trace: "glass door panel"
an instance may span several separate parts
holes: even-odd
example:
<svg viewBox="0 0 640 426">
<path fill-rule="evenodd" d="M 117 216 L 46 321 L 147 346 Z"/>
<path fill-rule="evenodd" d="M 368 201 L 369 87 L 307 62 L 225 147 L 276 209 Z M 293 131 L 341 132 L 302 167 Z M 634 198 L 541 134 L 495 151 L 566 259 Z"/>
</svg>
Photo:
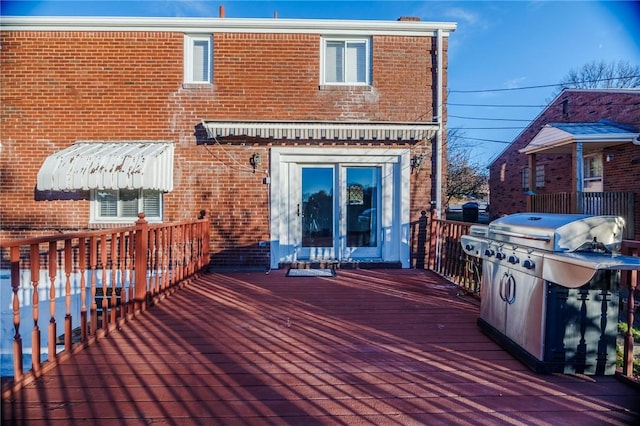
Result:
<svg viewBox="0 0 640 426">
<path fill-rule="evenodd" d="M 301 167 L 301 182 L 302 196 L 299 215 L 300 213 L 302 220 L 302 248 L 334 247 L 334 190 L 334 167 Z"/>
<path fill-rule="evenodd" d="M 346 171 L 346 235 L 348 251 L 352 257 L 378 257 L 380 253 L 379 235 L 380 235 L 379 221 L 380 167 L 348 167 Z"/>
</svg>

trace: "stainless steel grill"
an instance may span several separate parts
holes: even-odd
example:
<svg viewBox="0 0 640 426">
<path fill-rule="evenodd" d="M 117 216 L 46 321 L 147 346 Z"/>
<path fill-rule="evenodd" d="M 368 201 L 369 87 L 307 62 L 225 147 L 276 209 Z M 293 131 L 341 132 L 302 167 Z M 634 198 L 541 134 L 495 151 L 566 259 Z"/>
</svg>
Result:
<svg viewBox="0 0 640 426">
<path fill-rule="evenodd" d="M 616 216 L 600 216 L 521 213 L 500 218 L 487 225 L 474 225 L 461 240 L 464 251 L 469 255 L 482 259 L 481 311 L 478 325 L 493 338 L 536 371 L 593 374 L 615 374 L 615 340 L 617 333 L 618 298 L 618 283 L 621 270 L 640 269 L 640 259 L 619 254 L 625 220 Z"/>
</svg>

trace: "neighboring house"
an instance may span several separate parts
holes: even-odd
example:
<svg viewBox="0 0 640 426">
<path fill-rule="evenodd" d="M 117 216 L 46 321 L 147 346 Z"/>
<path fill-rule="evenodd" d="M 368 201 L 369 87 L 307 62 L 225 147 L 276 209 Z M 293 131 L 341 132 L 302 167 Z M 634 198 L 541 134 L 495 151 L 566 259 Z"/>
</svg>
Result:
<svg viewBox="0 0 640 426">
<path fill-rule="evenodd" d="M 207 210 L 212 226 L 210 247 L 214 266 L 278 266 L 303 260 L 361 261 L 410 266 L 410 224 L 433 205 L 441 207 L 444 151 L 441 138 L 445 130 L 448 35 L 457 28 L 454 23 L 432 23 L 404 17 L 396 21 L 355 21 L 263 19 L 1 17 L 1 114 L 0 239 L 133 224 L 141 210 L 150 222 L 171 222 L 194 219 Z"/>
<path fill-rule="evenodd" d="M 627 223 L 625 238 L 640 239 L 640 89 L 564 89 L 490 165 L 490 211 L 493 218 L 506 214 L 527 211 L 596 214 L 615 214 L 624 217 Z"/>
</svg>

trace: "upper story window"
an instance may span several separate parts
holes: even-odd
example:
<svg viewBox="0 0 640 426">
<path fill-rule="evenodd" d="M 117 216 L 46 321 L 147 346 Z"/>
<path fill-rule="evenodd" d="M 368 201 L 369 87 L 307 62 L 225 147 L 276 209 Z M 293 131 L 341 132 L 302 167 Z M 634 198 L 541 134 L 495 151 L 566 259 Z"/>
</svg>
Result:
<svg viewBox="0 0 640 426">
<path fill-rule="evenodd" d="M 93 190 L 91 208 L 93 222 L 112 223 L 131 223 L 138 219 L 138 212 L 144 212 L 146 220 L 150 222 L 161 222 L 163 202 L 162 193 L 158 191 L 137 189 L 133 190 L 123 189 L 118 190 Z"/>
<path fill-rule="evenodd" d="M 322 67 L 321 84 L 329 85 L 333 84 L 340 85 L 366 85 L 370 84 L 371 67 L 370 38 L 351 38 L 347 39 L 325 38 L 322 43 Z"/>
<path fill-rule="evenodd" d="M 211 36 L 205 35 L 185 35 L 184 42 L 184 82 L 196 84 L 210 84 L 212 81 L 212 40 Z"/>
</svg>

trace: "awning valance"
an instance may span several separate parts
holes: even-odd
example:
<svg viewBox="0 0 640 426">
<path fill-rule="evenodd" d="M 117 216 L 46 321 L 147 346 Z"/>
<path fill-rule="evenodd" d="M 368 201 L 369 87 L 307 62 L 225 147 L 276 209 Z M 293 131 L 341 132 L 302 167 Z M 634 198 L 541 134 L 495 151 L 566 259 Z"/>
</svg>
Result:
<svg viewBox="0 0 640 426">
<path fill-rule="evenodd" d="M 147 189 L 168 192 L 173 190 L 173 160 L 174 146 L 171 142 L 137 141 L 133 142 L 79 142 L 46 158 L 38 173 L 37 180 L 37 190 L 65 191 L 99 189 Z"/>
<path fill-rule="evenodd" d="M 573 145 L 577 143 L 583 143 L 584 152 L 598 151 L 611 146 L 627 143 L 637 143 L 638 133 L 627 126 L 607 121 L 601 121 L 593 123 L 550 123 L 544 126 L 528 145 L 519 151 L 524 154 L 545 153 L 573 153 Z"/>
<path fill-rule="evenodd" d="M 401 123 L 379 122 L 356 123 L 348 122 L 308 122 L 290 121 L 286 122 L 266 121 L 257 122 L 251 121 L 203 121 L 202 124 L 210 139 L 230 137 L 245 137 L 284 140 L 351 140 L 406 141 L 419 141 L 432 138 L 436 133 L 439 127 L 437 123 Z"/>
</svg>

